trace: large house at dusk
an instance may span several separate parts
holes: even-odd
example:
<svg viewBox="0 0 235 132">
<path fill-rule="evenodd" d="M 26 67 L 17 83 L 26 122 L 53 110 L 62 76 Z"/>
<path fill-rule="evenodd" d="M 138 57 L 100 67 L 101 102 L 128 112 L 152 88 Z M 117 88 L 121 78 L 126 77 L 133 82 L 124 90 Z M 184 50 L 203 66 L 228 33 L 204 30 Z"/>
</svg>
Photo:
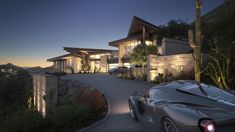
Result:
<svg viewBox="0 0 235 132">
<path fill-rule="evenodd" d="M 146 21 L 135 16 L 134 16 L 131 23 L 129 30 L 126 37 L 115 41 L 109 42 L 109 46 L 118 48 L 118 50 L 100 49 L 80 48 L 64 47 L 64 50 L 68 52 L 68 54 L 48 59 L 49 62 L 54 62 L 53 69 L 60 71 L 64 71 L 68 67 L 72 68 L 75 73 L 86 70 L 92 71 L 107 72 L 108 70 L 117 66 L 124 66 L 131 67 L 130 60 L 130 55 L 133 49 L 137 45 L 142 44 L 151 45 L 155 45 L 158 47 L 158 51 L 161 56 L 179 54 L 184 53 L 188 53 L 191 51 L 191 47 L 189 46 L 188 42 L 180 40 L 165 38 L 159 41 L 158 36 L 161 29 L 153 24 Z"/>
<path fill-rule="evenodd" d="M 188 42 L 180 40 L 172 39 L 168 38 L 164 38 L 161 40 L 158 39 L 159 33 L 161 29 L 158 27 L 146 21 L 135 16 L 134 16 L 130 26 L 130 28 L 128 32 L 127 37 L 117 40 L 110 42 L 109 41 L 109 46 L 115 47 L 118 48 L 118 60 L 119 66 L 125 66 L 129 67 L 130 65 L 130 54 L 131 54 L 134 47 L 139 44 L 154 45 L 158 46 L 158 51 L 160 55 L 170 55 L 190 52 L 191 48 L 188 43 Z"/>
</svg>

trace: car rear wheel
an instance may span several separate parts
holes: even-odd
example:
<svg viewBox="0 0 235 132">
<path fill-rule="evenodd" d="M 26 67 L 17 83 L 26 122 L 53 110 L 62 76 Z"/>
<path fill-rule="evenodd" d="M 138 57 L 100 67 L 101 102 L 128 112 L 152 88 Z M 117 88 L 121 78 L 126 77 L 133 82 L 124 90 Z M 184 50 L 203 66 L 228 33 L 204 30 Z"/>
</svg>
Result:
<svg viewBox="0 0 235 132">
<path fill-rule="evenodd" d="M 178 130 L 174 124 L 170 119 L 166 118 L 165 117 L 162 121 L 162 130 L 165 132 L 178 132 Z"/>
<path fill-rule="evenodd" d="M 130 103 L 129 102 L 130 115 L 133 120 L 138 121 L 138 119 L 134 108 L 132 104 Z"/>
</svg>

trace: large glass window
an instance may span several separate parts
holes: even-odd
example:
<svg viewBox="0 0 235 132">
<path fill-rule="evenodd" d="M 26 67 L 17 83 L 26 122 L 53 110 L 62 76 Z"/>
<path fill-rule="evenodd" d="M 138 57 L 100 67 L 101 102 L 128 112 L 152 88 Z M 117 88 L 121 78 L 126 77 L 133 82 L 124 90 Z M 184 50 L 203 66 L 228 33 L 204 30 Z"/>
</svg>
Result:
<svg viewBox="0 0 235 132">
<path fill-rule="evenodd" d="M 128 42 L 124 44 L 123 49 L 123 54 L 125 57 L 129 57 L 133 50 L 135 46 L 137 46 L 139 43 L 139 41 L 136 41 L 132 42 Z"/>
</svg>

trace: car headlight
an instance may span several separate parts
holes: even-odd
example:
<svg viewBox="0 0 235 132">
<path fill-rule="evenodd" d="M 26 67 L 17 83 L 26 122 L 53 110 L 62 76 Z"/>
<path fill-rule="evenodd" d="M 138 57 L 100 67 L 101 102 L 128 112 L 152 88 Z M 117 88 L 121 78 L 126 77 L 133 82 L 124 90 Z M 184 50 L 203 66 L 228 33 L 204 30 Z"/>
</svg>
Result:
<svg viewBox="0 0 235 132">
<path fill-rule="evenodd" d="M 199 124 L 202 131 L 203 132 L 215 132 L 215 123 L 212 121 L 208 119 L 203 119 L 205 120 L 201 120 Z"/>
</svg>

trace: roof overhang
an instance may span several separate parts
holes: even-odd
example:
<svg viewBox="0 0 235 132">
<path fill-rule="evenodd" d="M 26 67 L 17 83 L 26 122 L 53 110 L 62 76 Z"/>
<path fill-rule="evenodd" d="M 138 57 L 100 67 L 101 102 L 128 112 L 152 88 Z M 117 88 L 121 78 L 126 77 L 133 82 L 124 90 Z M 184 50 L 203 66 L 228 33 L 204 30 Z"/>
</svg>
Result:
<svg viewBox="0 0 235 132">
<path fill-rule="evenodd" d="M 124 44 L 122 43 L 128 42 L 137 41 L 141 39 L 143 37 L 140 35 L 134 35 L 136 36 L 132 36 L 117 40 L 110 42 L 109 41 L 109 46 L 118 47 L 120 43 L 121 44 Z"/>
<path fill-rule="evenodd" d="M 77 57 L 81 58 L 81 56 L 77 55 L 70 54 L 67 54 L 59 56 L 53 58 L 47 59 L 48 62 L 52 62 L 62 60 L 64 60 L 69 57 Z"/>
<path fill-rule="evenodd" d="M 127 36 L 137 35 L 136 34 L 142 33 L 143 29 L 144 26 L 145 28 L 145 32 L 152 33 L 152 34 L 157 33 L 160 31 L 160 28 L 146 21 L 135 16 L 134 16 L 132 20 L 130 28 Z"/>
<path fill-rule="evenodd" d="M 98 49 L 86 48 L 80 48 L 68 47 L 64 47 L 64 50 L 73 54 L 73 53 L 77 53 L 75 54 L 80 53 L 92 54 L 107 53 L 111 53 L 115 50 L 102 49 Z"/>
</svg>

